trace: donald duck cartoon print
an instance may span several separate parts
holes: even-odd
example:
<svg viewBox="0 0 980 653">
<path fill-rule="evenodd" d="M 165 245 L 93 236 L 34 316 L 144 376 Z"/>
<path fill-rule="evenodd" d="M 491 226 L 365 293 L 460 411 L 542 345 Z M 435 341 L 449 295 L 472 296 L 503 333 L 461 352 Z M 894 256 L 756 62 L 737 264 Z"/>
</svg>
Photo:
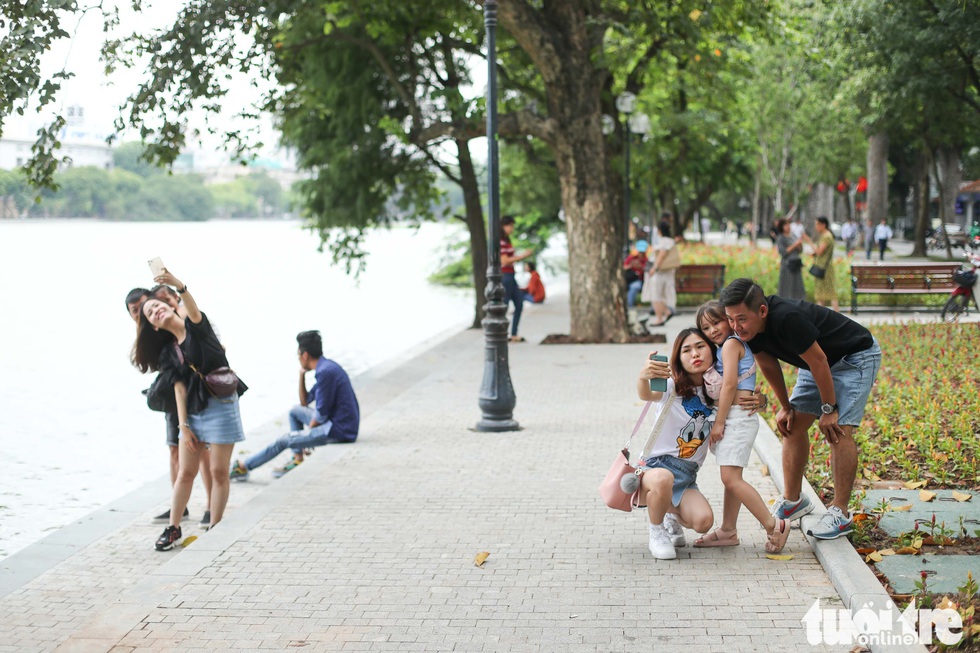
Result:
<svg viewBox="0 0 980 653">
<path fill-rule="evenodd" d="M 677 439 L 679 451 L 678 457 L 682 459 L 691 459 L 696 455 L 701 446 L 705 444 L 708 440 L 712 424 L 713 409 L 705 405 L 697 394 L 691 397 L 683 399 L 682 404 L 686 412 L 691 418 L 689 422 L 683 426 Z"/>
</svg>

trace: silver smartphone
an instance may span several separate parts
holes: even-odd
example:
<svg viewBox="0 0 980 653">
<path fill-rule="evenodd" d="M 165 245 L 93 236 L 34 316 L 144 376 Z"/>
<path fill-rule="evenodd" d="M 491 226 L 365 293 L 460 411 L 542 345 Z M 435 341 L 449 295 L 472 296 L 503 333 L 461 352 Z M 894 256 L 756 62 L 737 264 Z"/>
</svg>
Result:
<svg viewBox="0 0 980 653">
<path fill-rule="evenodd" d="M 652 392 L 666 392 L 667 388 L 667 378 L 656 378 L 649 380 L 649 387 Z M 662 355 L 650 355 L 650 360 L 662 362 L 667 362 L 668 358 Z"/>
<path fill-rule="evenodd" d="M 159 277 L 161 275 L 166 271 L 166 269 L 160 257 L 156 257 L 148 261 L 148 262 L 153 278 Z"/>
</svg>

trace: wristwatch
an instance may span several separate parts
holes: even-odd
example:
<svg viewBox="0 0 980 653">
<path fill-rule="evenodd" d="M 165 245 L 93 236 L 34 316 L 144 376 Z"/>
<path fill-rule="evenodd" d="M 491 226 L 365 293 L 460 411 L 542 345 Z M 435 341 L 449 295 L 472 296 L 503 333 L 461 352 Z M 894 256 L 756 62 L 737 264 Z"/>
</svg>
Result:
<svg viewBox="0 0 980 653">
<path fill-rule="evenodd" d="M 821 412 L 828 415 L 838 411 L 838 404 L 834 403 L 834 404 L 825 403 L 821 405 Z"/>
</svg>

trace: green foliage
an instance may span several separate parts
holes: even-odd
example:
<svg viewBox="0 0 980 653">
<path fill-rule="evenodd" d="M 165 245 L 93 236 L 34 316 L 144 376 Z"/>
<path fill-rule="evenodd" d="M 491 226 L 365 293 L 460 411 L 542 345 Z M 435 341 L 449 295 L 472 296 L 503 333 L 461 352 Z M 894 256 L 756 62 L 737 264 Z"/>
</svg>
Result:
<svg viewBox="0 0 980 653">
<path fill-rule="evenodd" d="M 208 186 L 218 216 L 229 218 L 275 216 L 280 215 L 287 210 L 288 198 L 278 182 L 263 172 L 240 177 L 230 183 Z"/>
<path fill-rule="evenodd" d="M 33 192 L 21 172 L 0 171 L 0 207 L 5 207 L 8 197 L 12 198 L 18 214 L 34 217 L 99 218 L 114 220 L 166 221 L 175 220 L 201 221 L 214 217 L 250 218 L 281 214 L 287 210 L 290 199 L 277 182 L 263 173 L 253 173 L 226 184 L 207 187 L 198 175 L 171 174 L 158 170 L 145 177 L 125 169 L 104 170 L 96 167 L 76 167 L 56 173 L 53 179 L 58 190 L 42 190 L 43 202 L 33 202 Z"/>
<path fill-rule="evenodd" d="M 118 145 L 112 149 L 114 168 L 129 171 L 141 177 L 148 177 L 163 172 L 163 169 L 150 163 L 146 157 L 146 149 L 144 143 L 134 142 L 126 142 Z"/>
<path fill-rule="evenodd" d="M 61 25 L 79 9 L 75 0 L 1 0 L 0 5 L 0 97 L 0 135 L 2 137 L 5 117 L 15 113 L 22 116 L 30 104 L 39 112 L 53 102 L 63 80 L 70 78 L 71 74 L 62 69 L 46 77 L 41 71 L 41 58 L 55 41 L 70 36 Z M 33 155 L 25 170 L 30 183 L 37 187 L 49 187 L 54 184 L 53 176 L 58 164 L 53 154 L 59 145 L 58 134 L 65 123 L 62 115 L 57 115 L 38 132 L 38 138 L 32 149 Z"/>
</svg>

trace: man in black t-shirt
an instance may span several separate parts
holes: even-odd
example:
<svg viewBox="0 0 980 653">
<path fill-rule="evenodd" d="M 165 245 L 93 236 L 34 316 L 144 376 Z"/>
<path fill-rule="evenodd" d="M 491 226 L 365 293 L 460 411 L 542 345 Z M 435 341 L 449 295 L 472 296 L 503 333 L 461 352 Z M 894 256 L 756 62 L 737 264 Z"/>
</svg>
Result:
<svg viewBox="0 0 980 653">
<path fill-rule="evenodd" d="M 774 505 L 774 515 L 784 519 L 797 519 L 813 510 L 813 505 L 801 493 L 803 475 L 809 455 L 808 429 L 819 415 L 819 429 L 830 444 L 835 496 L 827 512 L 807 533 L 819 539 L 833 539 L 851 533 L 853 525 L 847 509 L 857 471 L 857 450 L 853 435 L 860 422 L 881 362 L 881 349 L 868 329 L 838 312 L 804 301 L 786 300 L 774 295 L 766 297 L 761 287 L 750 279 L 741 278 L 734 281 L 722 291 L 721 298 L 734 331 L 752 350 L 757 364 L 772 387 L 780 404 L 776 425 L 783 436 L 784 497 Z M 800 369 L 793 393 L 789 398 L 779 361 L 787 362 Z"/>
</svg>

